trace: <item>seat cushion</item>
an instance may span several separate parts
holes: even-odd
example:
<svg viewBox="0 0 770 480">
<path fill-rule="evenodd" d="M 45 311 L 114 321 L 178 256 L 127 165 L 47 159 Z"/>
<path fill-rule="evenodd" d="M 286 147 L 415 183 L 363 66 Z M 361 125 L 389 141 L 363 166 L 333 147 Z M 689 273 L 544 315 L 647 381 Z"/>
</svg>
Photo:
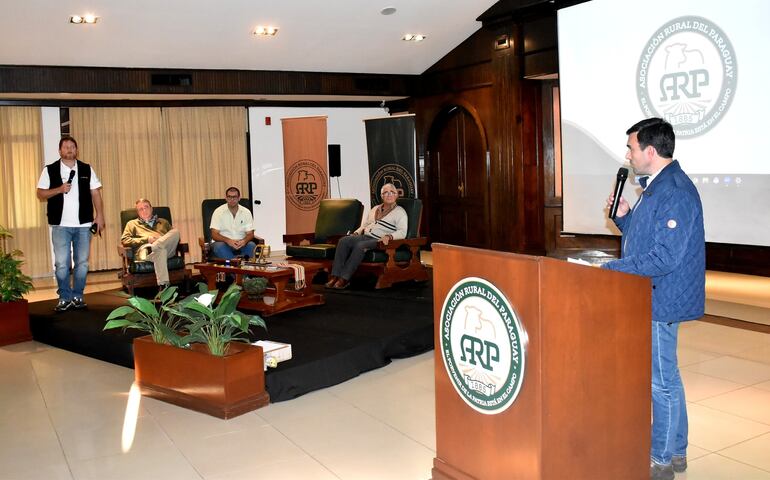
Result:
<svg viewBox="0 0 770 480">
<path fill-rule="evenodd" d="M 309 245 L 301 245 L 297 246 L 289 245 L 286 249 L 286 255 L 290 257 L 295 257 L 313 259 L 327 259 L 332 260 L 335 254 L 336 246 L 332 244 L 313 244 Z"/>
<path fill-rule="evenodd" d="M 374 249 L 366 252 L 363 259 L 363 262 L 385 263 L 388 259 L 388 255 L 382 250 Z M 395 259 L 396 262 L 408 262 L 411 258 L 411 252 L 407 246 L 402 246 L 396 250 Z"/>
<path fill-rule="evenodd" d="M 155 273 L 153 261 L 137 261 L 130 264 L 129 271 L 130 273 L 134 274 Z M 174 270 L 183 269 L 185 265 L 183 257 L 179 256 L 169 258 L 167 263 L 169 271 Z"/>
</svg>

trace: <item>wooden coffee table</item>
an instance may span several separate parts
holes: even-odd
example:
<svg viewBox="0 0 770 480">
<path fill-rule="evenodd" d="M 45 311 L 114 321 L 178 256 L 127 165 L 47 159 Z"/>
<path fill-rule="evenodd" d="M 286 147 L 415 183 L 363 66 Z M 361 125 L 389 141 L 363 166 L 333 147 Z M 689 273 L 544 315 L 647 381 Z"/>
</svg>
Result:
<svg viewBox="0 0 770 480">
<path fill-rule="evenodd" d="M 271 264 L 265 266 L 247 265 L 231 266 L 209 263 L 200 263 L 194 265 L 206 279 L 209 289 L 216 289 L 217 273 L 234 274 L 237 285 L 242 285 L 244 276 L 257 276 L 267 278 L 268 286 L 264 293 L 263 299 L 253 300 L 247 297 L 246 292 L 242 292 L 239 308 L 257 311 L 266 316 L 307 306 L 320 305 L 325 303 L 323 295 L 312 290 L 312 280 L 315 275 L 324 265 L 304 261 L 306 283 L 304 288 L 298 290 L 292 287 L 288 287 L 289 282 L 294 279 L 294 269 L 285 267 L 278 267 Z"/>
</svg>

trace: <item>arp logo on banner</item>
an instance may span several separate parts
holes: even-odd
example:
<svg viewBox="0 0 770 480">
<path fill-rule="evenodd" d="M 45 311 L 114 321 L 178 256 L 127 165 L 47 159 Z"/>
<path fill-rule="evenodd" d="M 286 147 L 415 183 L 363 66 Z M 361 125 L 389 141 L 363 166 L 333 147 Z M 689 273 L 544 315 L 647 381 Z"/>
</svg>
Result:
<svg viewBox="0 0 770 480">
<path fill-rule="evenodd" d="M 321 199 L 326 197 L 327 189 L 326 174 L 315 161 L 304 159 L 298 161 L 292 165 L 286 176 L 286 196 L 293 205 L 299 209 L 304 210 L 313 210 L 319 207 Z"/>
<path fill-rule="evenodd" d="M 637 69 L 636 89 L 640 107 L 647 117 L 661 117 L 672 124 L 677 137 L 695 137 L 705 133 L 716 125 L 726 113 L 735 95 L 737 84 L 737 59 L 732 45 L 725 33 L 713 22 L 705 18 L 696 16 L 684 16 L 673 19 L 662 26 L 655 32 L 644 46 Z"/>
<path fill-rule="evenodd" d="M 412 175 L 407 169 L 400 165 L 395 163 L 388 163 L 377 169 L 371 178 L 370 189 L 374 198 L 374 205 L 382 203 L 382 199 L 380 193 L 382 186 L 387 183 L 392 183 L 396 188 L 399 194 L 399 198 L 416 198 L 415 182 Z"/>
<path fill-rule="evenodd" d="M 457 393 L 469 406 L 483 414 L 497 414 L 504 411 L 513 404 L 521 389 L 525 372 L 526 349 L 528 338 L 515 312 L 502 292 L 486 280 L 475 277 L 467 277 L 456 283 L 447 293 L 441 311 L 441 355 L 447 372 Z"/>
</svg>

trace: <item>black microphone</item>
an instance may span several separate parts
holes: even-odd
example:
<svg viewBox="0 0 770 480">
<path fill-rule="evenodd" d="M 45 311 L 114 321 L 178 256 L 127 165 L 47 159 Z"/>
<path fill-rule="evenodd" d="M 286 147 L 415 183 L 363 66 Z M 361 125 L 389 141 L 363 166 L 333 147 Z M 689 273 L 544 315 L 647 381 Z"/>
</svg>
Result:
<svg viewBox="0 0 770 480">
<path fill-rule="evenodd" d="M 616 182 L 614 190 L 614 197 L 613 202 L 610 208 L 609 215 L 609 219 L 615 219 L 623 189 L 629 173 L 628 169 L 624 167 L 620 167 L 618 171 L 616 177 Z"/>
<path fill-rule="evenodd" d="M 71 185 L 76 174 L 75 170 L 71 170 L 69 176 L 68 181 L 67 179 L 67 184 Z M 65 192 L 65 194 L 67 193 L 69 192 Z"/>
</svg>

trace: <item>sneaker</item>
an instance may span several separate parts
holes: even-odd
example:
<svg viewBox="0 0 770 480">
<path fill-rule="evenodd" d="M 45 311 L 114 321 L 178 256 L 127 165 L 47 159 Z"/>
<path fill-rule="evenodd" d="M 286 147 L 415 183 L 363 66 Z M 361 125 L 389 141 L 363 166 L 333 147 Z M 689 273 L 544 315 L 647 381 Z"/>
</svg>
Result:
<svg viewBox="0 0 770 480">
<path fill-rule="evenodd" d="M 679 473 L 685 472 L 687 468 L 687 460 L 686 456 L 672 456 L 672 465 L 674 472 Z"/>
<path fill-rule="evenodd" d="M 64 312 L 66 311 L 72 307 L 72 302 L 68 300 L 60 299 L 59 300 L 57 304 L 54 308 L 54 311 L 59 312 Z"/>
<path fill-rule="evenodd" d="M 650 465 L 650 480 L 674 480 L 675 475 L 672 464 L 662 465 L 664 464 L 659 464 L 651 460 Z"/>
<path fill-rule="evenodd" d="M 74 297 L 71 302 L 72 308 L 77 309 L 83 309 L 87 308 L 87 305 L 82 298 L 78 297 Z"/>
</svg>

